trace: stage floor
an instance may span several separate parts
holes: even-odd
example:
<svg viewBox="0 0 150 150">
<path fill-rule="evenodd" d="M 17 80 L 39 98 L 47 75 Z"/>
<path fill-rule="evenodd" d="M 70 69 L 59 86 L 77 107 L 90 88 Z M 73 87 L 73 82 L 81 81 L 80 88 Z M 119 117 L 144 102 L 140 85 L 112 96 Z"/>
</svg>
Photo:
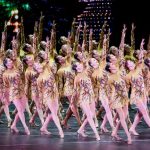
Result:
<svg viewBox="0 0 150 150">
<path fill-rule="evenodd" d="M 7 124 L 0 124 L 0 150 L 118 150 L 127 150 L 125 149 L 132 150 L 149 150 L 150 148 L 150 128 L 149 128 L 144 124 L 146 123 L 140 123 L 138 126 L 138 131 L 140 134 L 140 136 L 132 136 L 133 140 L 133 144 L 131 145 L 127 145 L 126 141 L 121 141 L 117 142 L 112 140 L 110 136 L 110 134 L 107 134 L 101 135 L 101 140 L 96 142 L 93 132 L 89 126 L 88 124 L 86 128 L 86 132 L 89 136 L 85 138 L 81 137 L 78 137 L 76 132 L 78 128 L 78 126 L 74 117 L 72 117 L 69 121 L 69 123 L 71 127 L 71 129 L 64 129 L 64 133 L 65 135 L 64 139 L 60 139 L 58 133 L 58 131 L 52 120 L 49 126 L 49 130 L 52 134 L 48 136 L 40 134 L 39 127 L 35 128 L 30 128 L 31 134 L 32 135 L 28 136 L 24 134 L 22 125 L 19 122 L 18 127 L 21 131 L 19 134 L 15 134 L 11 133 L 9 128 L 7 128 Z M 119 133 L 120 136 L 126 139 L 126 138 L 125 134 L 123 130 L 120 130 Z M 1 119 L 5 122 L 6 122 L 4 115 Z M 40 120 L 36 120 L 37 123 Z"/>
</svg>

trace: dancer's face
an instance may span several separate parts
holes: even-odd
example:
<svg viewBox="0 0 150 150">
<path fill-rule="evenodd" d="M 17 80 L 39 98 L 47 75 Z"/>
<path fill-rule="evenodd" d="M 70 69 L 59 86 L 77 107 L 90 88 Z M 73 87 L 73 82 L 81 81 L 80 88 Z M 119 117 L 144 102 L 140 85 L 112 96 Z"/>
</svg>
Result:
<svg viewBox="0 0 150 150">
<path fill-rule="evenodd" d="M 26 56 L 27 60 L 26 63 L 29 65 L 27 66 L 32 66 L 34 64 L 34 60 L 33 56 L 29 55 L 30 56 Z"/>
<path fill-rule="evenodd" d="M 14 61 L 18 58 L 17 57 L 15 53 L 11 52 L 10 58 Z"/>
<path fill-rule="evenodd" d="M 65 44 L 62 46 L 62 52 L 64 56 L 69 55 L 72 53 L 72 49 L 69 45 Z"/>
<path fill-rule="evenodd" d="M 80 73 L 83 71 L 83 64 L 81 63 L 76 63 L 77 66 L 76 69 L 77 72 Z"/>
<path fill-rule="evenodd" d="M 128 59 L 126 64 L 129 70 L 131 71 L 135 69 L 135 63 L 133 61 L 129 60 Z"/>
<path fill-rule="evenodd" d="M 48 57 L 47 54 L 43 51 L 42 51 L 41 56 L 45 61 Z"/>
<path fill-rule="evenodd" d="M 115 64 L 117 63 L 117 60 L 116 56 L 112 55 L 110 55 L 110 63 Z"/>
<path fill-rule="evenodd" d="M 82 52 L 77 52 L 77 55 L 79 56 L 77 56 L 80 61 L 84 60 L 83 59 L 83 56 Z"/>
<path fill-rule="evenodd" d="M 65 58 L 62 56 L 58 56 L 58 59 L 60 64 L 64 64 L 65 62 Z"/>
<path fill-rule="evenodd" d="M 12 69 L 13 67 L 13 61 L 11 59 L 7 58 L 6 64 L 5 64 L 8 69 Z"/>
<path fill-rule="evenodd" d="M 95 58 L 91 58 L 90 61 L 92 67 L 96 69 L 97 67 L 98 69 L 99 64 L 97 60 Z"/>
<path fill-rule="evenodd" d="M 116 65 L 111 63 L 110 66 L 110 72 L 114 74 L 115 73 L 117 72 L 117 67 L 115 66 Z"/>
</svg>

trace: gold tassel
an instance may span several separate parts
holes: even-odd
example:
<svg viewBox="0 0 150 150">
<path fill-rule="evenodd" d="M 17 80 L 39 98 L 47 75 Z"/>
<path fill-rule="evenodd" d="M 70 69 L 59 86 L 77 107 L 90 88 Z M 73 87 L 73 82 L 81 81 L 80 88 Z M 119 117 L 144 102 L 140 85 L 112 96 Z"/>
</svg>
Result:
<svg viewBox="0 0 150 150">
<path fill-rule="evenodd" d="M 21 32 L 20 29 L 17 33 L 16 39 L 17 43 L 17 57 L 20 57 L 20 53 L 21 45 Z"/>
<path fill-rule="evenodd" d="M 20 52 L 19 53 L 20 57 L 23 57 L 25 54 L 23 50 L 22 51 L 23 46 L 25 43 L 25 37 L 24 30 L 23 17 L 21 17 L 21 21 L 20 34 Z"/>
<path fill-rule="evenodd" d="M 131 60 L 135 62 L 138 60 L 135 58 L 133 54 L 134 54 L 135 46 L 135 39 L 134 32 L 135 28 L 134 23 L 132 23 L 131 36 L 131 44 L 130 51 L 129 55 L 127 55 L 125 56 L 125 60 Z"/>
<path fill-rule="evenodd" d="M 84 47 L 84 51 L 88 52 L 86 51 L 88 50 L 87 43 L 87 25 L 85 21 L 84 23 L 83 36 Z"/>
<path fill-rule="evenodd" d="M 89 54 L 91 54 L 93 49 L 93 31 L 94 30 L 90 29 L 89 40 Z"/>
<path fill-rule="evenodd" d="M 51 55 L 52 58 L 54 58 L 56 53 L 57 53 L 56 50 L 56 24 L 54 20 L 53 22 L 51 31 L 51 35 L 50 38 L 51 36 L 50 40 L 51 44 L 50 43 L 49 51 Z"/>
<path fill-rule="evenodd" d="M 75 23 L 76 19 L 74 17 L 72 24 L 71 29 L 70 42 L 72 49 L 75 41 L 75 35 L 76 31 L 75 28 Z"/>
<path fill-rule="evenodd" d="M 79 42 L 80 32 L 81 26 L 81 22 L 80 22 L 76 31 L 75 40 L 73 48 L 73 54 L 72 52 L 73 56 L 77 50 Z"/>
<path fill-rule="evenodd" d="M 104 34 L 107 23 L 106 21 L 105 21 L 102 27 L 100 34 L 100 38 L 98 44 L 98 48 L 97 48 L 99 52 L 100 53 L 103 47 Z"/>
<path fill-rule="evenodd" d="M 38 31 L 38 22 L 36 21 L 34 26 L 34 30 L 33 43 L 32 42 L 33 46 L 32 44 L 34 51 L 35 52 L 33 52 L 35 57 L 38 55 L 39 51 L 38 45 L 39 47 L 38 42 L 38 34 L 39 36 Z"/>
<path fill-rule="evenodd" d="M 108 53 L 110 41 L 110 34 L 111 36 L 110 28 L 109 28 L 107 36 L 106 49 L 107 53 Z"/>
<path fill-rule="evenodd" d="M 38 35 L 38 44 L 37 42 L 38 46 L 42 40 L 43 29 L 44 19 L 43 13 L 41 11 L 40 21 L 39 22 Z"/>
<path fill-rule="evenodd" d="M 0 50 L 0 54 L 1 52 L 3 56 L 4 53 L 6 48 L 7 36 L 7 24 L 5 20 L 4 27 L 4 31 L 2 32 L 1 45 Z"/>
<path fill-rule="evenodd" d="M 6 39 L 5 32 L 2 32 L 1 43 L 0 53 L 4 53 L 5 47 L 5 41 Z"/>
<path fill-rule="evenodd" d="M 21 48 L 25 43 L 25 39 L 24 30 L 23 17 L 21 17 L 21 30 L 20 28 L 21 32 L 20 30 L 21 34 Z"/>
<path fill-rule="evenodd" d="M 131 52 L 130 50 L 132 57 L 135 49 L 135 37 L 134 32 L 135 28 L 134 23 L 132 23 L 131 36 Z"/>
</svg>

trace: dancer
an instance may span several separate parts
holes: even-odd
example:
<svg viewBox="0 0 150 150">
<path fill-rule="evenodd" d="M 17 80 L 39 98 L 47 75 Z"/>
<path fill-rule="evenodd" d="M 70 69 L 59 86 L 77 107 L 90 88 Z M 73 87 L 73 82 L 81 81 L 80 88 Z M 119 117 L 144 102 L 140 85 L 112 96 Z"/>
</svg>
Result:
<svg viewBox="0 0 150 150">
<path fill-rule="evenodd" d="M 13 102 L 18 112 L 17 113 L 15 116 L 15 118 L 11 126 L 11 130 L 17 133 L 19 132 L 19 131 L 16 126 L 16 124 L 17 124 L 19 117 L 21 121 L 27 135 L 30 135 L 30 132 L 26 124 L 25 119 L 24 112 L 26 104 L 27 99 L 26 98 L 24 91 L 24 85 L 22 81 L 20 73 L 16 70 L 14 62 L 10 58 L 6 58 L 5 60 L 4 58 L 4 65 L 6 69 L 4 73 L 3 73 L 4 91 L 4 98 L 6 103 L 6 100 L 9 104 L 9 102 Z"/>
<path fill-rule="evenodd" d="M 38 79 L 37 77 L 37 82 L 39 95 L 39 99 L 42 100 L 43 105 L 47 107 L 48 107 L 51 112 L 51 114 L 48 114 L 44 123 L 40 130 L 42 134 L 50 134 L 50 133 L 47 129 L 48 124 L 51 118 L 52 118 L 59 131 L 60 137 L 63 138 L 64 136 L 64 134 L 59 121 L 58 114 L 58 107 L 59 109 L 58 98 L 59 94 L 58 93 L 57 84 L 54 75 L 50 69 L 48 65 L 49 61 L 49 50 L 48 52 L 49 45 L 49 41 L 47 38 L 46 52 L 47 58 L 47 62 L 43 63 L 42 64 L 38 63 L 35 65 L 35 69 L 39 74 Z"/>
<path fill-rule="evenodd" d="M 3 64 L 4 57 L 5 53 L 5 50 L 4 52 L 6 45 L 6 40 L 7 36 L 6 36 L 7 34 L 6 31 L 2 32 L 1 44 L 0 51 L 0 101 L 2 104 L 2 106 L 0 108 L 0 117 L 4 110 L 8 123 L 8 125 L 6 126 L 10 127 L 12 122 L 12 120 L 10 116 L 9 110 L 8 103 L 5 103 L 3 99 L 3 91 L 4 93 L 3 89 L 4 91 L 3 78 L 3 74 L 5 70 L 5 68 Z M 0 120 L 0 121 L 2 124 L 3 122 Z M 6 30 L 6 25 L 5 28 Z"/>
<path fill-rule="evenodd" d="M 109 78 L 108 83 L 111 89 L 112 90 L 109 90 L 110 107 L 113 109 L 115 109 L 118 114 L 121 124 L 127 136 L 128 140 L 128 144 L 130 144 L 132 143 L 131 138 L 131 136 L 128 130 L 128 128 L 125 120 L 126 118 L 125 116 L 126 112 L 126 108 L 124 111 L 124 107 L 127 108 L 124 106 L 128 105 L 128 100 L 129 102 L 126 86 L 124 79 L 122 79 L 121 75 L 117 68 L 114 64 L 107 64 L 106 69 L 109 73 Z M 119 138 L 117 134 L 117 126 L 116 128 L 112 133 L 112 137 L 113 137 L 118 140 Z"/>
<path fill-rule="evenodd" d="M 36 81 L 38 76 L 36 72 L 35 72 L 33 68 L 34 64 L 34 55 L 26 55 L 23 60 L 26 65 L 28 66 L 25 72 L 25 91 L 26 95 L 30 96 L 29 95 L 30 93 L 31 97 L 30 98 L 34 101 L 38 114 L 40 118 L 41 124 L 45 123 L 44 122 L 44 119 L 42 107 L 39 97 L 38 92 L 37 81 Z M 32 126 L 33 126 L 35 118 L 35 115 L 33 115 L 30 120 L 29 122 L 31 125 Z"/>
<path fill-rule="evenodd" d="M 136 131 L 135 129 L 137 125 L 141 119 L 143 117 L 148 126 L 150 126 L 150 118 L 148 114 L 147 107 L 146 90 L 144 83 L 144 81 L 142 71 L 141 64 L 141 60 L 139 60 L 140 64 L 138 63 L 134 64 L 136 63 L 132 60 L 127 60 L 126 62 L 126 66 L 129 72 L 126 76 L 126 82 L 131 85 L 131 90 L 130 103 L 136 105 L 139 111 L 136 115 L 134 119 L 134 121 L 130 129 L 130 132 L 134 135 L 139 135 Z M 144 40 L 142 40 L 141 45 L 143 45 Z M 143 56 L 140 57 L 143 58 Z M 142 56 L 142 53 L 141 54 Z"/>
<path fill-rule="evenodd" d="M 81 108 L 86 115 L 86 118 L 81 126 L 78 130 L 77 133 L 85 137 L 84 129 L 85 125 L 87 122 L 88 121 L 91 127 L 95 134 L 96 138 L 96 140 L 100 140 L 100 137 L 97 131 L 93 118 L 94 116 L 90 107 L 90 105 L 94 98 L 94 94 L 92 86 L 92 84 L 91 80 L 83 69 L 83 64 L 79 63 L 77 63 L 73 65 L 73 69 L 77 72 L 77 74 L 74 81 L 74 95 L 72 97 L 72 102 L 70 103 L 74 103 L 74 102 L 76 98 L 78 99 L 78 103 Z"/>
<path fill-rule="evenodd" d="M 106 89 L 107 91 L 107 84 L 108 78 L 107 74 L 105 70 L 106 62 L 106 42 L 107 40 L 105 35 L 104 41 L 103 45 L 104 44 L 101 58 L 100 65 L 97 60 L 93 58 L 90 59 L 89 63 L 94 69 L 93 73 L 92 74 L 92 80 L 94 89 L 95 97 L 97 101 L 101 101 L 102 105 L 104 108 L 106 112 L 106 115 L 112 129 L 113 131 L 114 129 L 114 127 L 112 115 L 109 105 L 109 101 L 108 99 Z M 107 129 L 105 129 L 103 122 L 100 127 L 102 132 L 107 132 Z"/>
<path fill-rule="evenodd" d="M 63 89 L 63 93 L 60 93 L 64 95 L 63 96 L 67 97 L 67 98 L 69 102 L 69 107 L 67 111 L 66 116 L 62 122 L 61 123 L 65 128 L 69 128 L 68 127 L 67 123 L 69 118 L 70 118 L 72 114 L 74 114 L 76 118 L 79 125 L 80 127 L 81 123 L 80 116 L 79 117 L 78 108 L 74 105 L 72 103 L 72 107 L 70 104 L 71 98 L 73 94 L 73 87 L 75 75 L 74 71 L 72 69 L 72 59 L 73 59 L 71 55 L 72 55 L 72 50 L 70 46 L 66 44 L 62 46 L 62 53 L 66 58 L 65 57 L 65 62 L 60 60 L 59 60 L 62 65 L 62 68 L 61 66 L 57 73 L 58 74 L 58 78 L 63 78 Z M 58 79 L 61 80 L 62 80 L 62 79 Z"/>
</svg>

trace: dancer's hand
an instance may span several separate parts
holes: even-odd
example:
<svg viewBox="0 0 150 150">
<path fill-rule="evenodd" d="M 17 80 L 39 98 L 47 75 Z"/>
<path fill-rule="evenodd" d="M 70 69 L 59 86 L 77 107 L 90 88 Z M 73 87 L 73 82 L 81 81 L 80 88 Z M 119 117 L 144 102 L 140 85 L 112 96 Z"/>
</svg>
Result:
<svg viewBox="0 0 150 150">
<path fill-rule="evenodd" d="M 132 31 L 134 31 L 136 27 L 133 22 L 132 24 Z"/>
</svg>

